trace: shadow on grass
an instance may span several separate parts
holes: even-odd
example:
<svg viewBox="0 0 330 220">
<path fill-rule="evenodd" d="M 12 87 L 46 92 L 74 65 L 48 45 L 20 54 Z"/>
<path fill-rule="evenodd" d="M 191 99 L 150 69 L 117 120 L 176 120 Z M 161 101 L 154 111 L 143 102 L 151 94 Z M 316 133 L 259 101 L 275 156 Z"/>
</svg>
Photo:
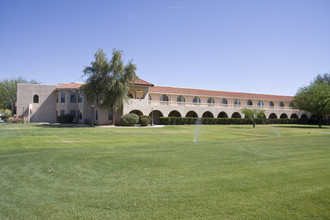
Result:
<svg viewBox="0 0 330 220">
<path fill-rule="evenodd" d="M 48 124 L 40 124 L 36 125 L 36 127 L 47 128 L 78 128 L 87 127 L 91 127 L 91 126 L 80 124 L 75 124 L 59 123 L 52 123 Z"/>
<path fill-rule="evenodd" d="M 272 127 L 285 128 L 296 128 L 300 129 L 298 128 L 303 129 L 329 129 L 329 126 L 324 125 L 323 124 L 321 128 L 318 127 L 318 125 L 312 126 L 314 125 L 310 125 L 306 126 L 302 125 L 301 126 L 297 125 L 287 126 L 276 125 Z"/>
</svg>

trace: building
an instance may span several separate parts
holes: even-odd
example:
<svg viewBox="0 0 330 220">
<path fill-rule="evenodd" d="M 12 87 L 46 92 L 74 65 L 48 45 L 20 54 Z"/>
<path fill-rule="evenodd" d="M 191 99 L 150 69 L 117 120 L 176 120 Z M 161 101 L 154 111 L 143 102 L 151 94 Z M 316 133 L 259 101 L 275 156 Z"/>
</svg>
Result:
<svg viewBox="0 0 330 220">
<path fill-rule="evenodd" d="M 249 108 L 265 110 L 265 118 L 310 118 L 311 114 L 307 112 L 295 109 L 292 103 L 293 97 L 289 96 L 283 96 L 259 94 L 231 92 L 207 90 L 157 86 L 143 80 L 139 79 L 130 87 L 128 96 L 130 97 L 129 102 L 124 104 L 122 108 L 114 113 L 108 109 L 100 108 L 86 101 L 83 94 L 80 89 L 83 83 L 74 83 L 53 85 L 17 84 L 17 99 L 16 108 L 18 116 L 24 116 L 29 122 L 55 122 L 58 115 L 69 114 L 74 115 L 76 123 L 91 123 L 93 119 L 98 125 L 111 124 L 113 119 L 118 123 L 121 116 L 128 113 L 135 113 L 139 115 L 152 115 L 155 124 L 159 123 L 159 117 L 165 116 L 178 117 L 239 118 L 245 117 L 241 112 L 241 108 Z"/>
</svg>

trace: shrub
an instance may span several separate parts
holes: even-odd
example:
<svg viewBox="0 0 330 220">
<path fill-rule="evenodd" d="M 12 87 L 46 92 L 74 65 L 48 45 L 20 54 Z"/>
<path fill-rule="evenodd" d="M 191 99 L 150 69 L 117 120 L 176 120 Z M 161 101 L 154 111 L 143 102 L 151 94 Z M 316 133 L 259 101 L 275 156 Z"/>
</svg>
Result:
<svg viewBox="0 0 330 220">
<path fill-rule="evenodd" d="M 120 120 L 122 126 L 133 126 L 138 123 L 139 120 L 139 116 L 135 114 L 131 113 L 130 114 L 126 114 L 121 117 Z"/>
<path fill-rule="evenodd" d="M 139 122 L 141 125 L 142 126 L 148 126 L 146 125 L 150 124 L 151 120 L 152 120 L 150 116 L 145 115 L 141 115 L 139 118 Z M 142 121 L 143 119 L 143 123 Z"/>
<path fill-rule="evenodd" d="M 72 123 L 74 119 L 74 116 L 69 114 L 64 114 L 66 115 L 61 115 L 57 117 L 57 122 L 62 123 Z"/>
<path fill-rule="evenodd" d="M 4 120 L 8 119 L 11 115 L 7 113 L 6 113 L 2 115 L 0 117 L 3 121 Z"/>
</svg>

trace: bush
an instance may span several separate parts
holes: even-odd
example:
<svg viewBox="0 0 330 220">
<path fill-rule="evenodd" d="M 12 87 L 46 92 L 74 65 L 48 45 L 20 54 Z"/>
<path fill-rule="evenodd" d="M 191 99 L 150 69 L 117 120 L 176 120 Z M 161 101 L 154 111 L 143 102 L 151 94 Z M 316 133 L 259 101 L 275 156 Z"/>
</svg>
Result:
<svg viewBox="0 0 330 220">
<path fill-rule="evenodd" d="M 69 114 L 64 114 L 66 115 L 61 115 L 57 117 L 57 122 L 62 123 L 72 123 L 74 119 L 74 116 Z"/>
<path fill-rule="evenodd" d="M 122 126 L 132 126 L 136 125 L 139 121 L 139 116 L 135 114 L 131 113 L 130 114 L 126 114 L 124 115 L 120 118 L 120 122 Z"/>
<path fill-rule="evenodd" d="M 141 115 L 139 118 L 139 122 L 141 125 L 142 126 L 148 126 L 146 125 L 150 124 L 151 120 L 152 120 L 150 116 L 145 115 Z"/>
<path fill-rule="evenodd" d="M 7 113 L 4 114 L 0 116 L 0 117 L 2 120 L 6 120 L 6 119 L 10 118 L 11 115 Z"/>
</svg>

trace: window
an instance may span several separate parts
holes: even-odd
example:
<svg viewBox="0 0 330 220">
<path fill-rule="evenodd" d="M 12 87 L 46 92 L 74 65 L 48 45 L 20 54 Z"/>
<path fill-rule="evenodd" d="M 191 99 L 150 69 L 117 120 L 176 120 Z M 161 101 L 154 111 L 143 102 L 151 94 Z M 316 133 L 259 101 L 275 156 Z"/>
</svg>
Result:
<svg viewBox="0 0 330 220">
<path fill-rule="evenodd" d="M 78 120 L 82 120 L 82 110 L 78 110 Z"/>
<path fill-rule="evenodd" d="M 60 115 L 65 115 L 65 110 L 60 110 Z"/>
<path fill-rule="evenodd" d="M 76 103 L 76 90 L 71 90 L 70 98 L 70 102 L 72 103 Z"/>
<path fill-rule="evenodd" d="M 75 119 L 76 116 L 76 111 L 74 110 L 70 110 L 70 115 L 74 116 Z"/>
<path fill-rule="evenodd" d="M 270 101 L 269 105 L 270 107 L 274 107 L 274 102 Z"/>
<path fill-rule="evenodd" d="M 82 103 L 83 97 L 83 96 L 82 92 L 79 92 L 78 99 L 78 103 Z"/>
<path fill-rule="evenodd" d="M 207 102 L 209 103 L 207 104 L 214 104 L 215 102 L 213 98 L 209 98 Z"/>
<path fill-rule="evenodd" d="M 185 102 L 185 98 L 183 96 L 179 96 L 178 95 L 177 102 L 182 103 L 184 103 Z"/>
<path fill-rule="evenodd" d="M 163 94 L 160 98 L 160 101 L 166 102 L 170 100 L 169 99 L 168 96 L 164 95 Z"/>
<path fill-rule="evenodd" d="M 39 96 L 38 95 L 34 95 L 33 99 L 33 103 L 39 103 Z"/>
<path fill-rule="evenodd" d="M 223 98 L 221 101 L 221 104 L 228 104 L 228 103 L 227 99 Z"/>
<path fill-rule="evenodd" d="M 108 120 L 113 120 L 113 114 L 112 110 L 108 110 Z"/>
<path fill-rule="evenodd" d="M 279 102 L 279 107 L 284 107 L 284 103 L 283 102 Z"/>
<path fill-rule="evenodd" d="M 201 101 L 199 97 L 194 97 L 193 102 L 194 103 L 200 103 Z"/>
<path fill-rule="evenodd" d="M 263 106 L 264 105 L 263 101 L 259 101 L 258 104 L 258 106 Z"/>
<path fill-rule="evenodd" d="M 61 103 L 65 103 L 65 90 L 61 90 Z"/>
<path fill-rule="evenodd" d="M 294 103 L 292 101 L 289 105 L 289 107 L 293 108 L 294 107 Z"/>
<path fill-rule="evenodd" d="M 240 105 L 241 104 L 240 100 L 236 99 L 234 102 L 235 105 Z"/>
<path fill-rule="evenodd" d="M 251 100 L 247 100 L 247 105 L 252 106 L 253 104 Z"/>
</svg>

